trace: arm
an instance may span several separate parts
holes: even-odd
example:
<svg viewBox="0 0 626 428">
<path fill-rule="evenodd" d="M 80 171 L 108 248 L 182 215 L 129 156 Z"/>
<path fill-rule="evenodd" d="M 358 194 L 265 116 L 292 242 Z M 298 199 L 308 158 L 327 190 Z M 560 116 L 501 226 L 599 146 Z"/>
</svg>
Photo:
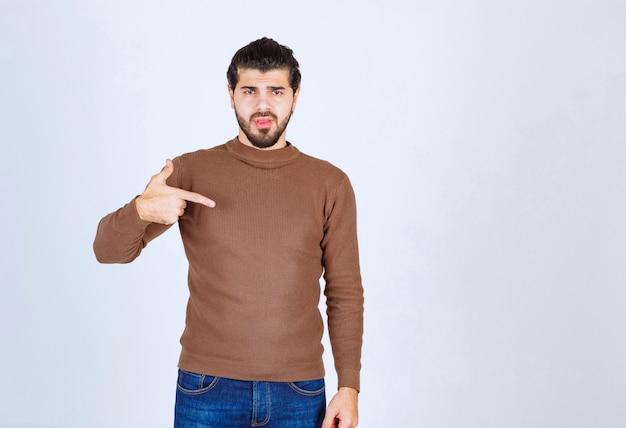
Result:
<svg viewBox="0 0 626 428">
<path fill-rule="evenodd" d="M 138 257 L 145 246 L 152 240 L 167 230 L 169 226 L 149 222 L 141 219 L 138 214 L 135 206 L 136 198 L 116 211 L 105 216 L 99 223 L 93 247 L 96 258 L 100 263 L 129 263 Z"/>
<path fill-rule="evenodd" d="M 174 163 L 168 159 L 162 171 L 152 177 L 142 194 L 120 209 L 104 217 L 99 223 L 93 247 L 97 260 L 102 263 L 128 263 L 137 258 L 147 243 L 167 230 L 183 213 L 188 201 L 200 203 L 209 207 L 215 206 L 215 202 L 201 195 L 167 185 L 166 181 L 174 171 Z"/>
<path fill-rule="evenodd" d="M 325 287 L 324 292 L 326 296 L 329 333 L 338 379 L 339 390 L 329 403 L 323 427 L 328 428 L 332 427 L 349 428 L 355 427 L 358 421 L 358 392 L 360 388 L 360 363 L 363 331 L 363 289 L 361 283 L 357 237 L 355 197 L 349 181 L 346 176 L 335 192 L 331 210 L 327 217 L 325 228 L 325 234 L 322 244 L 324 252 L 323 256 Z"/>
</svg>

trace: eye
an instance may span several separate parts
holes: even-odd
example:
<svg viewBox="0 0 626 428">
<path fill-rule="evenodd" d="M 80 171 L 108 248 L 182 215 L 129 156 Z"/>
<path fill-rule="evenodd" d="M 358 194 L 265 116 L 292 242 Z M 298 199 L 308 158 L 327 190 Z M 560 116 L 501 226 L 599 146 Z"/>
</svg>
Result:
<svg viewBox="0 0 626 428">
<path fill-rule="evenodd" d="M 277 90 L 273 90 L 272 93 L 274 95 L 282 95 L 283 93 L 283 91 L 281 90 L 275 89 Z"/>
</svg>

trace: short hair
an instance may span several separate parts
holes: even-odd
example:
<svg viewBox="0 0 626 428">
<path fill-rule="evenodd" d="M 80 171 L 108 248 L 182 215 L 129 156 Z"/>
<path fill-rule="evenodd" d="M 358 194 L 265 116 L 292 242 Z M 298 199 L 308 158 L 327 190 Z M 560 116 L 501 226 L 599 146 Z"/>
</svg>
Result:
<svg viewBox="0 0 626 428">
<path fill-rule="evenodd" d="M 278 43 L 272 39 L 263 37 L 239 49 L 232 58 L 230 65 L 227 71 L 227 78 L 230 88 L 234 90 L 238 82 L 239 78 L 238 71 L 244 69 L 252 69 L 264 72 L 276 69 L 288 69 L 290 74 L 289 80 L 290 85 L 294 92 L 300 87 L 301 75 L 298 62 L 294 57 L 292 49 Z"/>
</svg>

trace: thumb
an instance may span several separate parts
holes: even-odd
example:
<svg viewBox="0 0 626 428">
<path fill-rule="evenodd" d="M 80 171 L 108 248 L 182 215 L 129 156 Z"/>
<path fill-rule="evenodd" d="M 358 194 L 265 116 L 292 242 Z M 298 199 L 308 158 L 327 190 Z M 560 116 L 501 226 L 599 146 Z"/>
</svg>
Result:
<svg viewBox="0 0 626 428">
<path fill-rule="evenodd" d="M 174 171 L 174 165 L 171 159 L 166 159 L 166 164 L 162 169 L 155 177 L 159 182 L 165 184 L 167 179 Z"/>
</svg>

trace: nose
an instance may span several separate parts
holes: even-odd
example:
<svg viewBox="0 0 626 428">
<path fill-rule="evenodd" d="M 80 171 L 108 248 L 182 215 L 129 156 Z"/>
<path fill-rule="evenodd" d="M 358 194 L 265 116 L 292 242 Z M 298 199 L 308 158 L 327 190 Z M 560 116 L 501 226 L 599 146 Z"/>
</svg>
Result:
<svg viewBox="0 0 626 428">
<path fill-rule="evenodd" d="M 257 110 L 262 112 L 265 111 L 269 111 L 270 109 L 270 104 L 268 98 L 266 94 L 259 94 L 257 102 Z"/>
</svg>

